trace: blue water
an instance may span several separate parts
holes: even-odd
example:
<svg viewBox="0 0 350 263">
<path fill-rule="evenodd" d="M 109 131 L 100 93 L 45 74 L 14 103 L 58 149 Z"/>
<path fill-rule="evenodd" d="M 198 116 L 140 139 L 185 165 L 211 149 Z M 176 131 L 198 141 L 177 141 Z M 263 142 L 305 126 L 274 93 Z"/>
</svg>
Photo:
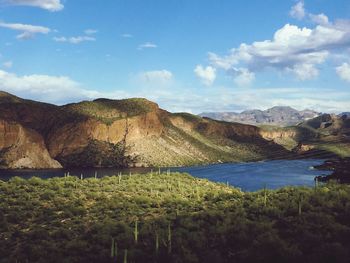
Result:
<svg viewBox="0 0 350 263">
<path fill-rule="evenodd" d="M 280 160 L 260 162 L 219 164 L 203 166 L 173 168 L 169 168 L 173 171 L 186 172 L 196 177 L 208 179 L 215 182 L 219 182 L 228 183 L 233 186 L 240 188 L 244 191 L 253 191 L 261 189 L 265 186 L 270 189 L 274 189 L 286 186 L 314 186 L 314 177 L 318 175 L 325 175 L 331 173 L 326 171 L 320 171 L 312 169 L 313 166 L 322 164 L 325 160 L 306 159 L 308 160 Z M 0 170 L 0 180 L 8 180 L 12 177 L 17 176 L 28 178 L 35 176 L 42 178 L 61 177 L 69 171 L 71 175 L 79 176 L 83 174 L 84 178 L 88 177 L 92 177 L 97 173 L 98 177 L 114 175 L 121 171 L 123 174 L 136 173 L 145 173 L 150 171 L 150 168 L 142 168 L 120 169 L 111 168 L 91 169 L 74 169 L 66 170 L 62 169 L 52 170 Z M 162 169 L 163 171 L 168 169 Z"/>
<path fill-rule="evenodd" d="M 233 164 L 222 164 L 205 166 L 177 168 L 176 171 L 187 172 L 196 177 L 208 179 L 212 181 L 219 182 L 228 183 L 233 186 L 240 188 L 244 191 L 255 191 L 261 189 L 265 186 L 270 189 L 275 189 L 287 186 L 313 186 L 315 176 L 322 175 L 327 175 L 332 172 L 326 171 L 321 171 L 313 169 L 313 166 L 322 164 L 325 160 L 281 160 Z"/>
</svg>

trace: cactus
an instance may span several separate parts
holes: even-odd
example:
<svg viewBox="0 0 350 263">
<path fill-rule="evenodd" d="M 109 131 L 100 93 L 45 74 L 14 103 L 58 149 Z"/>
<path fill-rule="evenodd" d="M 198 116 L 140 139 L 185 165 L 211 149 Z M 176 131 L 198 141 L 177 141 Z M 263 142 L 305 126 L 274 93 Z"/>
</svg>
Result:
<svg viewBox="0 0 350 263">
<path fill-rule="evenodd" d="M 124 251 L 124 258 L 123 263 L 127 263 L 128 250 L 126 248 Z"/>
<path fill-rule="evenodd" d="M 155 250 L 157 256 L 159 252 L 159 236 L 157 230 L 155 233 Z"/>
<path fill-rule="evenodd" d="M 299 197 L 298 206 L 298 213 L 300 217 L 302 213 L 302 203 L 303 199 L 301 194 Z"/>
<path fill-rule="evenodd" d="M 169 255 L 172 251 L 172 237 L 171 228 L 171 224 L 169 221 L 168 228 L 168 238 L 167 236 L 168 242 L 168 253 Z"/>
<path fill-rule="evenodd" d="M 117 257 L 117 243 L 116 243 L 114 238 L 112 238 L 111 249 L 111 258 Z"/>
<path fill-rule="evenodd" d="M 135 244 L 139 243 L 138 242 L 138 234 L 139 236 L 138 227 L 138 222 L 139 221 L 135 220 L 134 232 L 134 236 Z"/>
</svg>

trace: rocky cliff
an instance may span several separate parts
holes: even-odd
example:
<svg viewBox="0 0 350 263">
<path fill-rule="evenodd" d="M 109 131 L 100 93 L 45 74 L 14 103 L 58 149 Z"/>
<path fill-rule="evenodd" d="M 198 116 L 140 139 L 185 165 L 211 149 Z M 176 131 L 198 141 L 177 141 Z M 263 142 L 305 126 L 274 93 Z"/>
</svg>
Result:
<svg viewBox="0 0 350 263">
<path fill-rule="evenodd" d="M 260 129 L 255 126 L 211 120 L 185 113 L 181 114 L 173 114 L 159 108 L 157 104 L 144 99 L 111 100 L 101 99 L 59 106 L 26 100 L 1 92 L 0 97 L 0 164 L 2 168 L 54 168 L 76 166 L 91 166 L 95 167 L 108 166 L 172 166 L 241 161 L 248 161 L 266 159 L 289 154 L 285 149 L 272 141 L 264 140 Z"/>
<path fill-rule="evenodd" d="M 22 125 L 13 121 L 0 120 L 0 168 L 9 168 L 13 169 L 30 168 L 62 168 L 61 164 L 53 159 L 51 157 L 47 150 L 42 136 L 32 129 L 23 127 Z"/>
<path fill-rule="evenodd" d="M 350 118 L 343 114 L 338 116 L 333 114 L 323 114 L 319 116 L 301 123 L 295 126 L 286 127 L 266 126 L 260 126 L 260 135 L 267 140 L 271 140 L 298 154 L 301 158 L 321 158 L 344 157 L 350 156 Z"/>
</svg>

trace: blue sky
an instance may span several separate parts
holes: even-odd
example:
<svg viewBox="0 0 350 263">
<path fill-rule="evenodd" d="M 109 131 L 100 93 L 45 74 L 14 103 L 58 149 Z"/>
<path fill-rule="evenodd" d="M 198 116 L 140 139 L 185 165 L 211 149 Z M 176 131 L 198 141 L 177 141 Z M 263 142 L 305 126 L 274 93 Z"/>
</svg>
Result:
<svg viewBox="0 0 350 263">
<path fill-rule="evenodd" d="M 350 111 L 350 2 L 346 0 L 308 0 L 302 1 L 252 0 L 222 1 L 190 0 L 122 0 L 0 0 L 0 89 L 25 98 L 60 104 L 101 97 L 116 98 L 145 97 L 156 102 L 169 111 L 185 111 L 196 113 L 207 111 L 238 111 L 255 108 L 264 109 L 277 105 L 288 105 L 300 109 L 309 108 L 325 112 Z"/>
</svg>

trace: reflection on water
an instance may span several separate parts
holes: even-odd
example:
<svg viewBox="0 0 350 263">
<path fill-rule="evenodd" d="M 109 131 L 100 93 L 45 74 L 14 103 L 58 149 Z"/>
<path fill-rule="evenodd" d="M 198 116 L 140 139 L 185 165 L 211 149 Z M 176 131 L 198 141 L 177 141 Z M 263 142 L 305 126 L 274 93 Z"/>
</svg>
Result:
<svg viewBox="0 0 350 263">
<path fill-rule="evenodd" d="M 312 186 L 314 183 L 314 177 L 318 175 L 329 174 L 329 172 L 314 170 L 311 166 L 322 164 L 324 160 L 309 160 L 282 160 L 261 162 L 220 164 L 203 166 L 186 167 L 176 168 L 161 168 L 162 172 L 168 169 L 172 171 L 187 172 L 194 176 L 202 178 L 206 178 L 213 181 L 218 182 L 228 183 L 233 186 L 238 187 L 245 191 L 253 191 L 262 189 L 266 184 L 267 188 L 274 189 L 289 185 L 298 186 Z M 137 173 L 146 173 L 152 170 L 152 168 L 136 168 L 124 169 L 108 168 L 90 169 L 85 168 L 81 169 L 66 169 L 44 170 L 0 170 L 0 180 L 8 180 L 12 177 L 17 176 L 24 178 L 29 178 L 35 176 L 42 178 L 63 177 L 68 171 L 70 175 L 79 176 L 83 174 L 83 178 L 94 177 L 96 173 L 98 177 L 117 175 L 120 171 L 122 174 Z M 158 169 L 153 168 L 153 171 L 158 171 Z"/>
</svg>

